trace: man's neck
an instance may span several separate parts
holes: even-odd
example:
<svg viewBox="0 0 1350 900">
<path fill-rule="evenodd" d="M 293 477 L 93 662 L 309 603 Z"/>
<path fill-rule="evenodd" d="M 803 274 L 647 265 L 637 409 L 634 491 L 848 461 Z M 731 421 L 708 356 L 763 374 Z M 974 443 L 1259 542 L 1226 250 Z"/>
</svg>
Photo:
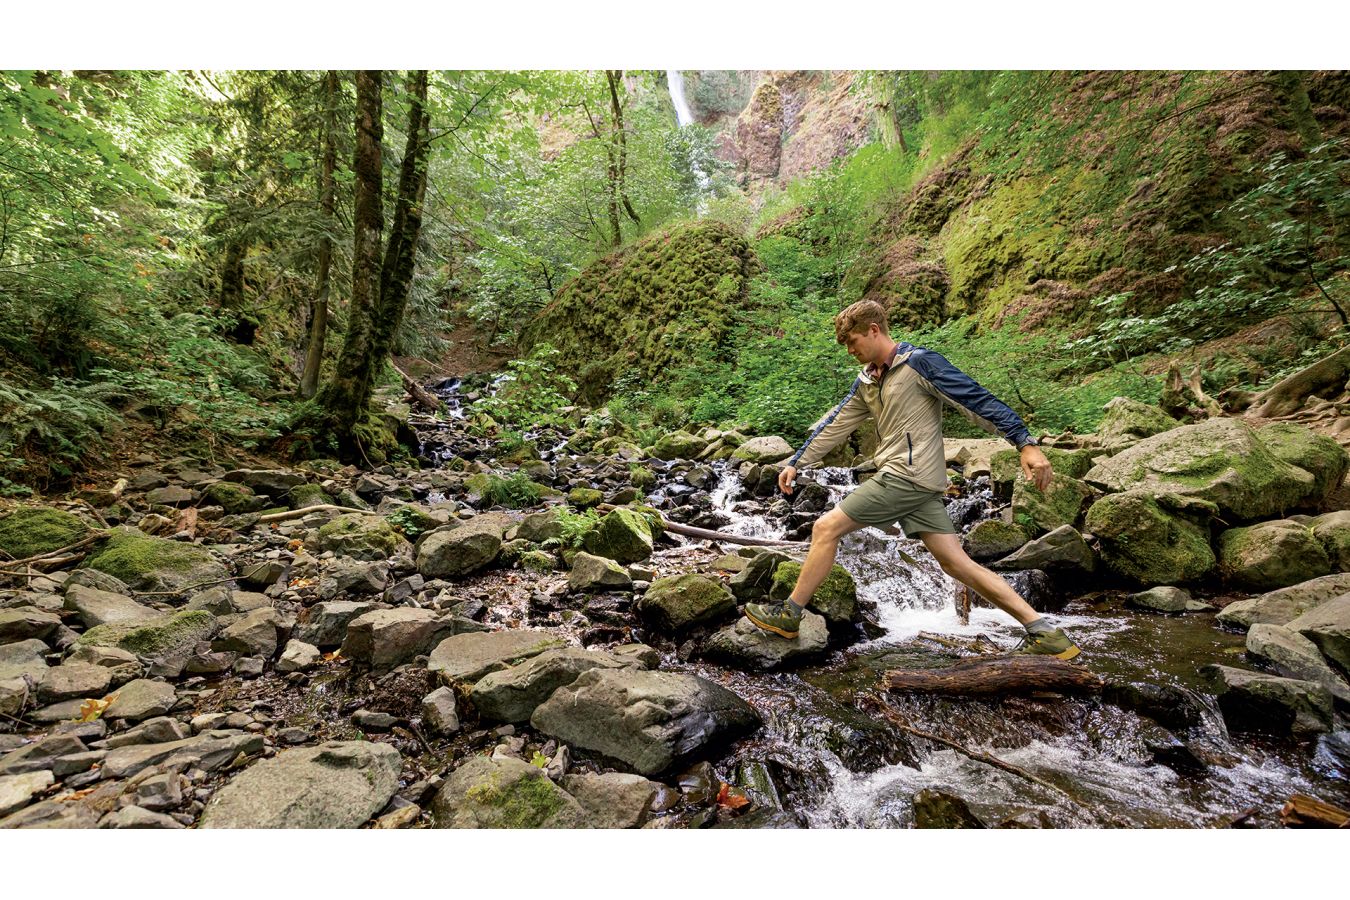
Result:
<svg viewBox="0 0 1350 900">
<path fill-rule="evenodd" d="M 871 364 L 872 371 L 879 371 L 885 366 L 889 364 L 895 353 L 898 342 L 890 340 L 885 352 Z"/>
</svg>

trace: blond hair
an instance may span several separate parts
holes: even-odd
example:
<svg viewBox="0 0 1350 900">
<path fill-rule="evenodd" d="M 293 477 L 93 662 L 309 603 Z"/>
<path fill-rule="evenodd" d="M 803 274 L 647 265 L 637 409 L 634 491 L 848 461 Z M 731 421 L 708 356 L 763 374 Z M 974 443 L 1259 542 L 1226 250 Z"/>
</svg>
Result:
<svg viewBox="0 0 1350 900">
<path fill-rule="evenodd" d="M 849 334 L 866 332 L 871 324 L 876 323 L 883 333 L 888 333 L 888 323 L 885 308 L 878 302 L 871 300 L 863 300 L 854 303 L 837 314 L 834 320 L 837 342 L 841 344 L 845 343 Z"/>
</svg>

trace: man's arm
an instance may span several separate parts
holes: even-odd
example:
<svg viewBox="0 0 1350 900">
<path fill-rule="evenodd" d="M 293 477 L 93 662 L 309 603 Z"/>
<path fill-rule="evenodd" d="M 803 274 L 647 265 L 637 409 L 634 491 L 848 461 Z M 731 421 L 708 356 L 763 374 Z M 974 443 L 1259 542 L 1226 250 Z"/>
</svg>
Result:
<svg viewBox="0 0 1350 900">
<path fill-rule="evenodd" d="M 821 460 L 832 450 L 843 444 L 848 437 L 871 413 L 857 392 L 860 382 L 856 380 L 844 400 L 829 413 L 815 424 L 806 441 L 793 457 L 780 475 L 779 485 L 787 493 L 791 493 L 791 484 L 798 468 L 811 465 Z"/>
</svg>

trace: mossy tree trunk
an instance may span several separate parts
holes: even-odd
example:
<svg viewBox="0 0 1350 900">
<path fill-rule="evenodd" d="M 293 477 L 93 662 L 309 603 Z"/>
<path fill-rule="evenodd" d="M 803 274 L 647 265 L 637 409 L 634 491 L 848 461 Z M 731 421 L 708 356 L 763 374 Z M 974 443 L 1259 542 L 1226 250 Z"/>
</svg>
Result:
<svg viewBox="0 0 1350 900">
<path fill-rule="evenodd" d="M 320 189 L 320 203 L 324 224 L 324 229 L 319 241 L 315 296 L 311 306 L 309 341 L 300 387 L 300 394 L 307 399 L 317 394 L 319 373 L 325 345 L 330 291 L 330 272 L 333 249 L 332 233 L 335 226 L 336 112 L 338 89 L 338 73 L 330 69 L 325 75 L 325 98 L 326 102 Z"/>
</svg>

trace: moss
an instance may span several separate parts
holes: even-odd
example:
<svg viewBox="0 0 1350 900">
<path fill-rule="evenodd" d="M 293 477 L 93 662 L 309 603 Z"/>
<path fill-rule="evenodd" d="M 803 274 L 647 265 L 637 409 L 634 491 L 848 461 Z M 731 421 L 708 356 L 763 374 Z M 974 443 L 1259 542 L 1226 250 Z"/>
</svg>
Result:
<svg viewBox="0 0 1350 900">
<path fill-rule="evenodd" d="M 520 554 L 519 562 L 522 569 L 539 574 L 547 574 L 552 572 L 556 566 L 552 554 L 539 550 L 531 550 Z"/>
<path fill-rule="evenodd" d="M 699 626 L 712 624 L 735 613 L 734 599 L 720 582 L 698 574 L 685 574 L 661 578 L 652 583 L 640 602 L 639 610 L 643 617 L 664 630 L 680 633 Z"/>
<path fill-rule="evenodd" d="M 1085 520 L 1085 528 L 1100 539 L 1102 557 L 1111 569 L 1124 576 L 1147 585 L 1162 585 L 1197 580 L 1214 569 L 1216 558 L 1210 543 L 1207 523 L 1199 524 L 1188 517 L 1167 512 L 1154 497 L 1142 490 L 1106 495 L 1091 506 Z"/>
<path fill-rule="evenodd" d="M 605 499 L 602 491 L 593 488 L 577 487 L 568 492 L 567 497 L 569 505 L 581 510 L 589 509 L 597 506 Z"/>
<path fill-rule="evenodd" d="M 656 486 L 656 476 L 649 467 L 638 464 L 630 464 L 629 468 L 630 482 L 637 489 L 647 492 Z"/>
<path fill-rule="evenodd" d="M 77 517 L 64 511 L 41 507 L 21 507 L 0 520 L 0 549 L 12 559 L 22 559 L 56 550 L 77 542 L 90 533 L 89 527 Z"/>
<path fill-rule="evenodd" d="M 392 527 L 401 533 L 410 541 L 415 541 L 423 534 L 436 528 L 441 524 L 427 512 L 413 505 L 409 505 L 400 507 L 386 515 L 384 519 Z"/>
<path fill-rule="evenodd" d="M 357 559 L 384 559 L 396 552 L 403 539 L 388 522 L 381 518 L 369 514 L 347 513 L 318 528 L 316 545 L 320 551 L 330 550 Z"/>
<path fill-rule="evenodd" d="M 115 577 L 135 588 L 162 581 L 171 582 L 176 580 L 172 576 L 220 569 L 219 565 L 207 550 L 197 545 L 148 536 L 134 529 L 117 529 L 86 562 L 87 566 Z"/>
<path fill-rule="evenodd" d="M 1322 544 L 1310 528 L 1289 520 L 1278 520 L 1224 531 L 1219 540 L 1219 559 L 1220 569 L 1225 579 L 1239 586 L 1255 591 L 1270 591 L 1331 573 L 1332 565 Z"/>
<path fill-rule="evenodd" d="M 298 485 L 290 490 L 287 498 L 292 509 L 301 509 L 313 506 L 328 504 L 334 502 L 320 485 L 307 483 Z"/>
<path fill-rule="evenodd" d="M 1028 481 L 1018 481 L 1014 488 L 1012 501 L 1014 522 L 1026 528 L 1032 537 L 1037 537 L 1064 525 L 1077 525 L 1085 503 L 1094 495 L 1092 489 L 1076 479 L 1055 472 L 1050 484 L 1044 492 Z"/>
<path fill-rule="evenodd" d="M 217 629 L 217 619 L 205 610 L 188 610 L 148 622 L 129 624 L 103 624 L 90 629 L 78 638 L 78 644 L 93 646 L 114 646 L 141 656 L 153 657 L 167 651 L 190 645 L 213 636 Z"/>
<path fill-rule="evenodd" d="M 227 514 L 237 514 L 251 511 L 257 504 L 257 498 L 253 491 L 245 485 L 221 481 L 208 486 L 203 492 L 203 500 L 208 504 L 222 506 Z"/>
<path fill-rule="evenodd" d="M 1319 504 L 1340 485 L 1350 465 L 1350 458 L 1337 441 L 1297 423 L 1274 423 L 1256 430 L 1256 437 L 1276 458 L 1307 471 L 1314 476 L 1315 482 L 1311 499 Z"/>
<path fill-rule="evenodd" d="M 1004 522 L 995 518 L 978 522 L 968 533 L 963 541 L 967 553 L 973 558 L 979 560 L 997 559 L 1007 555 L 1022 547 L 1028 540 L 1027 530 L 1018 524 Z"/>
<path fill-rule="evenodd" d="M 855 620 L 858 615 L 856 584 L 850 573 L 840 565 L 834 565 L 826 579 L 815 592 L 808 607 L 818 612 L 832 624 L 841 624 Z M 801 570 L 801 563 L 789 561 L 780 563 L 774 571 L 769 599 L 776 601 L 788 598 L 795 586 Z"/>
<path fill-rule="evenodd" d="M 466 790 L 466 799 L 491 810 L 491 826 L 503 828 L 544 828 L 566 805 L 561 792 L 541 771 L 538 775 L 521 776 L 506 787 L 501 786 L 499 773 L 493 772 L 484 781 Z"/>
<path fill-rule="evenodd" d="M 1092 455 L 1101 451 L 1082 449 L 1069 451 L 1050 447 L 1042 447 L 1042 451 L 1050 462 L 1054 473 L 1076 479 L 1081 479 L 1092 466 Z M 995 452 L 990 457 L 990 477 L 992 482 L 999 485 L 1012 485 L 1021 473 L 1020 452 L 1012 448 Z"/>
<path fill-rule="evenodd" d="M 650 557 L 653 547 L 653 537 L 650 525 L 644 515 L 631 508 L 620 507 L 613 510 L 602 519 L 598 527 L 586 534 L 582 545 L 587 552 L 615 560 L 622 564 L 638 562 Z"/>
</svg>

